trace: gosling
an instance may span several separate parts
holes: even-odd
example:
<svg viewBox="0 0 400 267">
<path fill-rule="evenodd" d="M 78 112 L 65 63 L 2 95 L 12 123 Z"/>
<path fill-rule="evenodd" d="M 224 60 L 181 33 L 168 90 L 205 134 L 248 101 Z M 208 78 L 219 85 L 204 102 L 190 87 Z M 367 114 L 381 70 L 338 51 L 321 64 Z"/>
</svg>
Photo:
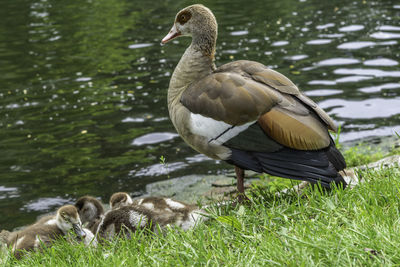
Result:
<svg viewBox="0 0 400 267">
<path fill-rule="evenodd" d="M 96 233 L 98 226 L 102 219 L 104 215 L 104 209 L 102 203 L 97 199 L 93 197 L 89 196 L 83 196 L 76 201 L 75 206 L 77 209 L 81 220 L 83 225 L 90 230 L 92 234 L 96 234 Z"/>
<path fill-rule="evenodd" d="M 168 212 L 172 212 L 176 214 L 181 214 L 182 218 L 178 226 L 187 232 L 188 229 L 196 227 L 200 223 L 205 221 L 209 219 L 208 218 L 206 211 L 193 204 L 189 204 L 179 201 L 174 200 L 169 198 L 159 197 L 148 197 L 140 199 L 134 201 L 134 204 L 144 207 L 155 212 L 161 212 L 159 213 Z"/>
<path fill-rule="evenodd" d="M 183 215 L 179 213 L 169 212 L 161 212 L 153 211 L 143 206 L 133 204 L 128 206 L 123 206 L 106 212 L 102 220 L 99 225 L 97 233 L 97 237 L 99 241 L 106 240 L 112 240 L 114 237 L 121 236 L 131 237 L 131 232 L 134 232 L 140 229 L 149 229 L 154 232 L 157 233 L 160 226 L 161 231 L 169 225 L 174 226 L 172 225 L 180 226 L 183 218 Z"/>
<path fill-rule="evenodd" d="M 197 206 L 173 200 L 169 198 L 155 197 L 148 197 L 132 201 L 131 197 L 126 192 L 119 192 L 112 195 L 110 199 L 110 206 L 112 209 L 105 214 L 103 219 L 98 228 L 97 234 L 99 238 L 109 240 L 118 235 L 124 234 L 130 238 L 130 231 L 134 232 L 139 229 L 147 228 L 157 233 L 159 229 L 163 230 L 168 226 L 177 226 L 185 231 L 195 227 L 200 223 L 208 219 L 206 212 Z"/>
<path fill-rule="evenodd" d="M 125 192 L 116 192 L 118 193 L 114 193 L 110 198 L 110 202 L 109 200 L 110 206 L 110 208 L 113 210 L 119 208 L 123 206 L 128 206 L 134 203 L 133 202 L 133 201 L 129 194 Z"/>
<path fill-rule="evenodd" d="M 7 242 L 8 247 L 11 247 L 13 253 L 17 259 L 20 259 L 24 253 L 38 249 L 42 249 L 42 246 L 50 247 L 55 240 L 68 235 L 73 230 L 77 237 L 85 241 L 86 233 L 83 229 L 82 226 L 77 209 L 71 205 L 65 205 L 58 209 L 56 215 L 44 217 L 37 222 L 20 231 L 14 232 L 9 235 Z"/>
</svg>

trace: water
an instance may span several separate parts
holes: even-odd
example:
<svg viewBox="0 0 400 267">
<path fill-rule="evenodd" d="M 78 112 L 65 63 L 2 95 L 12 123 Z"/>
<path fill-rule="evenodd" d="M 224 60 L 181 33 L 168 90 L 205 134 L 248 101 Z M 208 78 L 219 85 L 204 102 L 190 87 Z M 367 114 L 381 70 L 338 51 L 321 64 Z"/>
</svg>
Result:
<svg viewBox="0 0 400 267">
<path fill-rule="evenodd" d="M 193 151 L 177 136 L 168 116 L 166 104 L 166 91 L 171 73 L 190 40 L 181 38 L 161 48 L 160 41 L 170 29 L 176 12 L 190 2 L 186 1 L 105 0 L 69 1 L 41 0 L 0 0 L 0 147 L 2 154 L 0 161 L 0 228 L 10 229 L 32 222 L 37 215 L 48 212 L 85 194 L 97 196 L 106 201 L 112 193 L 121 190 L 140 195 L 147 183 L 188 174 L 201 174 L 222 172 L 230 167 L 224 163 L 213 161 Z M 399 67 L 400 7 L 396 1 L 319 1 L 315 0 L 253 1 L 224 0 L 203 2 L 214 11 L 219 23 L 217 65 L 238 59 L 247 59 L 259 61 L 286 75 L 331 115 L 342 127 L 341 141 L 346 141 L 375 135 L 386 136 L 400 130 L 400 72 Z M 168 166 L 160 163 L 160 156 L 165 156 Z"/>
</svg>

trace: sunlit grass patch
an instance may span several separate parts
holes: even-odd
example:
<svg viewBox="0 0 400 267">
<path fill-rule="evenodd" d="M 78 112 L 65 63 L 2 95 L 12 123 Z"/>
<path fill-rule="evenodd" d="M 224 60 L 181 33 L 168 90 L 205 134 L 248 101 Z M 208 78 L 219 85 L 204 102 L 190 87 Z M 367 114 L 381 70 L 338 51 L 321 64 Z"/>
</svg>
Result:
<svg viewBox="0 0 400 267">
<path fill-rule="evenodd" d="M 102 245 L 97 248 L 86 248 L 82 245 L 74 246 L 62 241 L 42 253 L 34 253 L 20 261 L 7 260 L 5 265 L 42 266 L 133 266 L 137 265 L 156 266 L 218 265 L 245 266 L 270 265 L 301 266 L 319 265 L 328 266 L 346 266 L 395 265 L 400 262 L 400 211 L 400 170 L 395 167 L 385 169 L 360 171 L 365 181 L 351 190 L 334 189 L 328 192 L 309 188 L 300 196 L 293 191 L 277 197 L 275 189 L 258 186 L 249 192 L 250 204 L 237 207 L 210 207 L 211 219 L 197 228 L 186 232 L 176 229 L 169 230 L 163 235 L 154 235 L 144 231 L 133 234 L 132 239 L 121 239 Z"/>
</svg>

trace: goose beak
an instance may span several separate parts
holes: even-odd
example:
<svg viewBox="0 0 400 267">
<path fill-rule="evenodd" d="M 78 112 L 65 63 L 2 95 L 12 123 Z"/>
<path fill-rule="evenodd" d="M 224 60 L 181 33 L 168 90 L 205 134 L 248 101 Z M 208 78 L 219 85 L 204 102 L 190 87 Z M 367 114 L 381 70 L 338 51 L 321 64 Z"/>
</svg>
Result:
<svg viewBox="0 0 400 267">
<path fill-rule="evenodd" d="M 73 224 L 73 229 L 78 238 L 85 238 L 86 236 L 86 234 L 84 230 L 83 232 L 82 226 L 79 224 Z"/>
<path fill-rule="evenodd" d="M 162 39 L 161 44 L 164 44 L 173 39 L 181 35 L 181 32 L 178 31 L 175 25 L 175 23 L 167 35 Z"/>
</svg>

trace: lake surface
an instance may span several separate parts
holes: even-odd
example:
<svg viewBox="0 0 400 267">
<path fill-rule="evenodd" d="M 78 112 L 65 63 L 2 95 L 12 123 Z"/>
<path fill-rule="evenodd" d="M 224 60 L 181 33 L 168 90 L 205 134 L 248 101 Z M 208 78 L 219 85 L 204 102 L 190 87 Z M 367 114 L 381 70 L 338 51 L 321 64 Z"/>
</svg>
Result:
<svg viewBox="0 0 400 267">
<path fill-rule="evenodd" d="M 71 1 L 38 0 L 0 0 L 0 228 L 10 229 L 32 222 L 38 215 L 48 212 L 85 194 L 95 195 L 106 202 L 113 192 L 122 191 L 140 195 L 147 183 L 190 174 L 219 173 L 231 168 L 228 164 L 212 161 L 190 149 L 177 135 L 168 117 L 166 97 L 170 75 L 189 42 L 189 38 L 180 38 L 164 46 L 158 44 L 170 29 L 177 11 L 193 2 L 189 1 L 101 0 Z M 386 136 L 400 130 L 400 22 L 400 3 L 396 1 L 321 1 L 317 0 L 255 1 L 201 1 L 213 10 L 219 22 L 219 32 L 216 61 L 218 65 L 238 59 L 256 60 L 286 75 L 331 115 L 337 123 L 342 125 L 341 142 L 372 136 Z M 167 166 L 160 163 L 160 156 L 165 156 Z"/>
</svg>

